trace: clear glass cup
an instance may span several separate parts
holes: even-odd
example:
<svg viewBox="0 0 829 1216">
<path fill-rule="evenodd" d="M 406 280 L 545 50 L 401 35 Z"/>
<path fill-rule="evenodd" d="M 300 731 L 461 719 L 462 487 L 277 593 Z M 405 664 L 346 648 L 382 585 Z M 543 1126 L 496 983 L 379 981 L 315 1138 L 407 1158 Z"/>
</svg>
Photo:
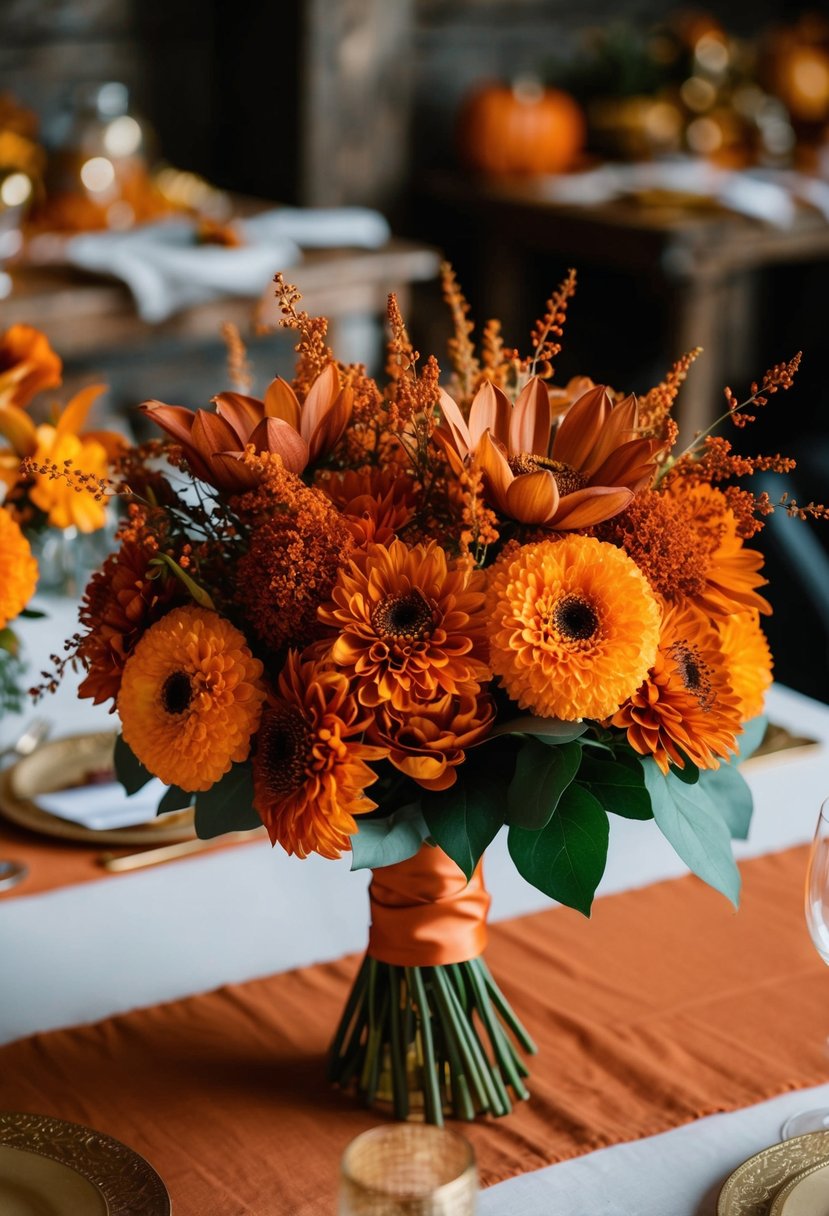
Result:
<svg viewBox="0 0 829 1216">
<path fill-rule="evenodd" d="M 477 1191 L 477 1170 L 472 1145 L 455 1132 L 425 1124 L 399 1123 L 375 1128 L 364 1133 L 351 1142 L 342 1155 L 338 1216 L 473 1216 Z"/>
<path fill-rule="evenodd" d="M 812 942 L 824 962 L 829 966 L 829 798 L 821 806 L 811 850 L 805 885 L 805 916 Z M 792 1115 L 783 1125 L 781 1135 L 784 1140 L 811 1132 L 829 1130 L 829 1106 L 821 1108 L 806 1110 Z"/>
</svg>

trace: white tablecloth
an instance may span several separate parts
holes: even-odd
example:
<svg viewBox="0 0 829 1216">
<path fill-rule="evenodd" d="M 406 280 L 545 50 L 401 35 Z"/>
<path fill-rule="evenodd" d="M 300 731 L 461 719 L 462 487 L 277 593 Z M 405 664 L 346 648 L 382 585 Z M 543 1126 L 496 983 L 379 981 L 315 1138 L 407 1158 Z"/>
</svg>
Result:
<svg viewBox="0 0 829 1216">
<path fill-rule="evenodd" d="M 0 1043 L 41 1030 L 66 1026 L 360 950 L 367 939 L 366 873 L 350 874 L 347 859 L 335 864 L 316 857 L 300 863 L 261 841 L 140 872 L 36 895 L 0 900 Z M 604 1150 L 503 1183 L 484 1192 L 480 1207 L 487 1216 L 584 1216 L 700 1216 L 714 1211 L 715 1192 L 726 1174 L 748 1154 L 775 1140 L 786 1114 L 829 1099 L 829 1085 L 809 1094 L 790 1094 L 735 1114 L 717 1116 L 656 1137 Z M 748 857 L 810 840 L 821 801 L 829 794 L 829 708 L 777 686 L 770 693 L 768 709 L 773 721 L 822 741 L 823 746 L 798 755 L 768 758 L 746 772 L 757 805 L 749 841 L 737 846 L 738 856 Z M 605 894 L 684 873 L 684 867 L 653 825 L 613 818 L 609 864 L 600 891 Z M 487 854 L 487 875 L 496 920 L 548 907 L 549 902 L 516 874 L 500 837 Z M 113 725 L 105 711 L 74 700 L 71 683 L 38 710 L 55 718 L 55 735 Z M 49 620 L 24 623 L 25 638 L 35 667 L 73 628 L 67 605 L 52 601 Z M 14 737 L 22 720 L 4 720 L 0 742 Z"/>
</svg>

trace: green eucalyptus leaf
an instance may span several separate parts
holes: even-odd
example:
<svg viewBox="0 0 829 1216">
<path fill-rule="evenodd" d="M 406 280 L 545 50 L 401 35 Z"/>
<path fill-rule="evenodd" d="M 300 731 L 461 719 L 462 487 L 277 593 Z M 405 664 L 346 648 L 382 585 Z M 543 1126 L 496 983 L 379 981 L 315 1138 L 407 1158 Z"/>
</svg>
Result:
<svg viewBox="0 0 829 1216">
<path fill-rule="evenodd" d="M 701 782 L 694 786 L 684 785 L 671 771 L 664 775 L 654 761 L 649 757 L 642 762 L 646 785 L 651 797 L 654 815 L 658 826 L 685 864 L 704 881 L 726 896 L 734 905 L 738 907 L 741 878 L 731 850 L 731 836 L 727 824 Z"/>
<path fill-rule="evenodd" d="M 129 796 L 141 789 L 152 779 L 153 775 L 138 759 L 120 734 L 115 741 L 113 760 L 116 777 L 120 782 Z"/>
<path fill-rule="evenodd" d="M 589 791 L 577 784 L 572 784 L 563 793 L 555 813 L 546 826 L 538 832 L 510 826 L 508 840 L 509 852 L 519 872 L 531 884 L 552 898 L 589 916 L 594 894 L 605 868 L 609 837 L 609 826 L 607 814 L 598 801 Z"/>
<path fill-rule="evenodd" d="M 157 809 L 157 815 L 185 809 L 191 806 L 196 795 L 192 792 L 186 791 L 174 785 L 168 788 L 160 800 Z"/>
<path fill-rule="evenodd" d="M 404 861 L 416 854 L 429 833 L 419 802 L 401 807 L 390 815 L 376 819 L 357 816 L 358 830 L 351 837 L 352 860 L 351 869 L 378 868 Z"/>
<path fill-rule="evenodd" d="M 738 750 L 736 759 L 737 763 L 747 759 L 757 750 L 763 741 L 768 727 L 768 719 L 766 715 L 760 715 L 745 723 L 742 732 L 737 739 Z"/>
<path fill-rule="evenodd" d="M 753 797 L 749 787 L 736 766 L 736 760 L 728 764 L 721 763 L 720 768 L 713 770 L 703 770 L 700 774 L 700 784 L 725 822 L 733 839 L 743 840 L 747 839 L 753 811 Z"/>
<path fill-rule="evenodd" d="M 505 822 L 507 799 L 507 785 L 504 779 L 481 773 L 464 774 L 450 789 L 423 795 L 423 812 L 429 832 L 435 842 L 459 867 L 469 880 L 483 853 Z"/>
<path fill-rule="evenodd" d="M 508 822 L 512 825 L 530 830 L 539 830 L 545 827 L 555 812 L 561 796 L 574 779 L 579 768 L 582 753 L 580 745 L 575 740 L 553 748 L 534 738 L 526 738 L 519 751 L 514 775 L 508 789 L 507 800 Z"/>
<path fill-rule="evenodd" d="M 262 821 L 253 806 L 253 789 L 252 768 L 249 762 L 233 765 L 228 773 L 206 791 L 197 792 L 195 807 L 195 825 L 197 836 L 202 839 L 210 839 L 230 832 L 251 830 L 261 826 Z"/>
<path fill-rule="evenodd" d="M 494 728 L 483 742 L 484 745 L 490 740 L 502 735 L 526 735 L 533 736 L 550 745 L 566 744 L 581 737 L 588 730 L 588 724 L 584 722 L 571 722 L 531 715 L 525 715 L 507 722 L 502 723 Z"/>
<path fill-rule="evenodd" d="M 593 755 L 584 754 L 577 778 L 578 784 L 588 789 L 606 811 L 631 819 L 646 820 L 654 818 L 650 796 L 644 782 L 641 765 L 637 763 L 634 768 L 617 760 L 596 759 Z"/>
<path fill-rule="evenodd" d="M 671 764 L 670 769 L 671 774 L 686 785 L 695 785 L 699 781 L 700 775 L 700 770 L 688 757 L 684 757 L 684 766 L 681 768 Z"/>
</svg>

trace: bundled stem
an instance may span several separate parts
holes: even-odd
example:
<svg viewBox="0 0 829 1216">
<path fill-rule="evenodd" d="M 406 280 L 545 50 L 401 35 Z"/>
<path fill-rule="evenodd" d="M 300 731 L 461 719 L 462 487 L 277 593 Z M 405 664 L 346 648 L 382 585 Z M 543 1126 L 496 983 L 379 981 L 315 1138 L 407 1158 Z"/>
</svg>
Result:
<svg viewBox="0 0 829 1216">
<path fill-rule="evenodd" d="M 505 1115 L 513 1108 L 508 1089 L 520 1100 L 529 1096 L 522 1079 L 529 1074 L 515 1042 L 530 1054 L 538 1050 L 493 980 L 482 958 L 448 966 L 402 968 L 365 957 L 355 980 L 330 1050 L 329 1080 L 344 1088 L 354 1083 L 367 1105 L 389 1096 L 397 1119 L 405 1119 L 421 1105 L 426 1121 L 442 1126 L 445 1113 L 469 1122 L 480 1114 Z"/>
</svg>

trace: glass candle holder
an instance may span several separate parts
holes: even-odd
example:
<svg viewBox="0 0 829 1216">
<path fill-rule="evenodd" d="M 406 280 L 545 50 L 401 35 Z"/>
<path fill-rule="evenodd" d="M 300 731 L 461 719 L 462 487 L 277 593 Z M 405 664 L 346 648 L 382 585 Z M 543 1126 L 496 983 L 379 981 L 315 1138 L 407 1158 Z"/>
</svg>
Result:
<svg viewBox="0 0 829 1216">
<path fill-rule="evenodd" d="M 457 1133 L 426 1124 L 401 1123 L 375 1128 L 360 1135 L 348 1146 L 342 1158 L 339 1216 L 473 1216 L 477 1191 L 477 1171 L 473 1147 Z"/>
</svg>

